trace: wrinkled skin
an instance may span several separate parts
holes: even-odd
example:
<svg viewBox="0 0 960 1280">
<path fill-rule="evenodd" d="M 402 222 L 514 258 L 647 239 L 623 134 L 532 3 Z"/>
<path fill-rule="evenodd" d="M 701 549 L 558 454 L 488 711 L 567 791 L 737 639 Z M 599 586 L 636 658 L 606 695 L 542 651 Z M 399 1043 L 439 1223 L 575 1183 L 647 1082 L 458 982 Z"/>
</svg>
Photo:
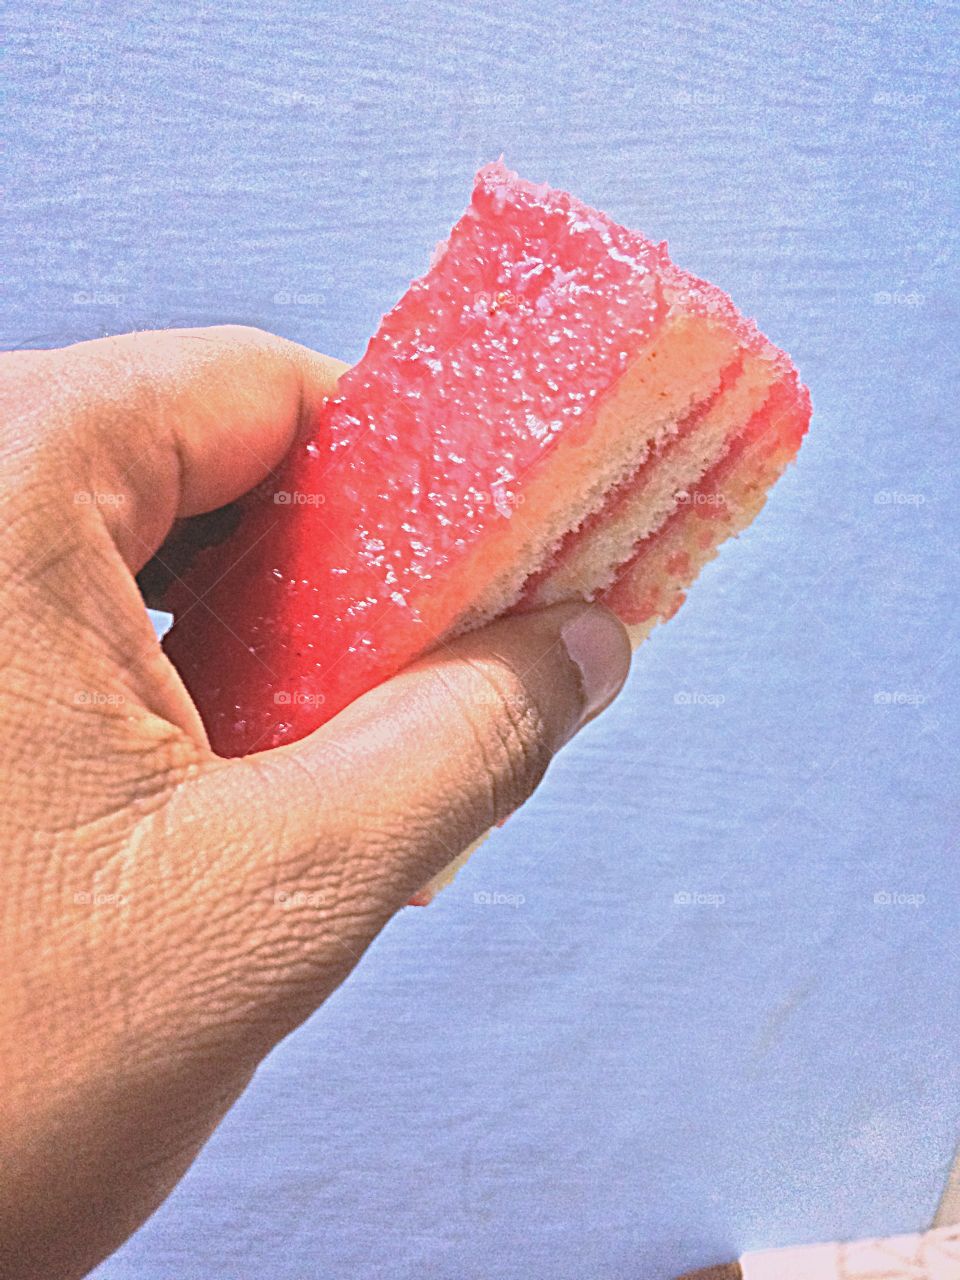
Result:
<svg viewBox="0 0 960 1280">
<path fill-rule="evenodd" d="M 394 912 L 454 855 L 528 797 L 555 750 L 620 688 L 629 663 L 627 636 L 611 614 L 574 604 L 506 620 L 446 647 L 358 701 L 304 742 L 237 761 L 213 756 L 192 701 L 153 636 L 133 575 L 160 549 L 173 521 L 228 503 L 261 479 L 279 460 L 303 417 L 328 391 L 344 366 L 261 332 L 233 328 L 133 335 L 0 358 L 0 718 L 0 904 L 0 1273 L 9 1280 L 79 1277 L 122 1242 L 166 1196 L 271 1047 L 321 1004 Z"/>
</svg>

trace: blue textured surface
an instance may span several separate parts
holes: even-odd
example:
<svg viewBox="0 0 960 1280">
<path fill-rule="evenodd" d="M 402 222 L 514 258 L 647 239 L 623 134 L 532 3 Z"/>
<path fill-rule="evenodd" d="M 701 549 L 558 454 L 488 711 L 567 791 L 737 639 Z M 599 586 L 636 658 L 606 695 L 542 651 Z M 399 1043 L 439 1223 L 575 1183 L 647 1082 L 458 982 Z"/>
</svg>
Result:
<svg viewBox="0 0 960 1280">
<path fill-rule="evenodd" d="M 450 3 L 150 6 L 57 0 L 14 19 L 9 73 L 13 162 L 0 342 L 47 345 L 137 326 L 252 321 L 350 360 L 463 207 L 475 163 L 501 153 L 528 177 L 551 180 L 669 243 L 676 260 L 723 285 L 796 359 L 813 391 L 816 415 L 809 441 L 755 526 L 708 569 L 679 616 L 639 652 L 628 692 L 557 762 L 539 796 L 506 825 L 430 911 L 403 913 L 328 1007 L 275 1052 L 169 1203 L 98 1275 L 102 1280 L 301 1280 L 309 1275 L 466 1278 L 665 1277 L 752 1246 L 919 1227 L 931 1219 L 960 1121 L 957 622 L 956 306 L 947 153 L 955 145 L 956 5 L 672 2 L 633 11 L 618 3 Z M 523 899 L 518 905 L 483 905 L 485 890 Z"/>
</svg>

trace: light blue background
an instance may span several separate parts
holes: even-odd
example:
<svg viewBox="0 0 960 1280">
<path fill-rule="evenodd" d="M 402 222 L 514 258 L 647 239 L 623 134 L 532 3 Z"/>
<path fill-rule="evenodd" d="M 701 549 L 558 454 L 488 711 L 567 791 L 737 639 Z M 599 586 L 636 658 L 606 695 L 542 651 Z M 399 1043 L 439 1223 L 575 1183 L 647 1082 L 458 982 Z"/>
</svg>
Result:
<svg viewBox="0 0 960 1280">
<path fill-rule="evenodd" d="M 956 232 L 949 226 L 957 5 L 877 3 L 481 3 L 152 5 L 56 0 L 15 17 L 7 64 L 10 190 L 4 218 L 7 289 L 0 313 L 1 345 L 48 345 L 135 327 L 241 319 L 351 360 L 465 204 L 475 163 L 501 153 L 527 177 L 551 180 L 670 244 L 677 261 L 719 282 L 800 364 L 817 409 L 808 443 L 755 526 L 709 568 L 680 615 L 642 648 L 621 702 L 558 760 L 539 796 L 506 825 L 431 910 L 403 912 L 329 1006 L 275 1052 L 169 1203 L 98 1275 L 103 1280 L 295 1280 L 320 1276 L 500 1280 L 663 1277 L 755 1246 L 920 1227 L 931 1219 L 960 1122 L 957 560 Z M 480 891 L 524 896 L 521 906 L 482 906 Z M 877 905 L 882 892 L 925 896 L 922 905 Z M 725 897 L 721 906 L 677 904 L 681 892 Z"/>
</svg>

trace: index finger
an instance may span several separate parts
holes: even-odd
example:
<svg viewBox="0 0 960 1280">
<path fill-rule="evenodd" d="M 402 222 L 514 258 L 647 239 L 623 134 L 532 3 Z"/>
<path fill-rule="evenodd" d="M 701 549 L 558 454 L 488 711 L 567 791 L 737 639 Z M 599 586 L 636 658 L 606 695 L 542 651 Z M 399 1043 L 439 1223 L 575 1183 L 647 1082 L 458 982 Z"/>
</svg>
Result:
<svg viewBox="0 0 960 1280">
<path fill-rule="evenodd" d="M 130 570 L 137 571 L 159 547 L 176 517 L 206 512 L 233 500 L 264 478 L 280 461 L 297 432 L 330 393 L 347 365 L 265 332 L 240 326 L 135 333 L 90 341 L 34 356 L 20 395 L 26 403 L 17 418 L 31 420 L 38 434 L 59 436 L 78 462 L 77 488 L 110 496 L 97 507 Z"/>
</svg>

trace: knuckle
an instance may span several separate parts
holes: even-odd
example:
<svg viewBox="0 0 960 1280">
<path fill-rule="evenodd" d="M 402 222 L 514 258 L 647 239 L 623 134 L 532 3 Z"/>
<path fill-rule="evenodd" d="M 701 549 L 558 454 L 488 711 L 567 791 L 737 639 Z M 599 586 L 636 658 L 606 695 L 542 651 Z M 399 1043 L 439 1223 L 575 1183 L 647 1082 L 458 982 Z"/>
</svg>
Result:
<svg viewBox="0 0 960 1280">
<path fill-rule="evenodd" d="M 214 336 L 230 344 L 239 344 L 265 352 L 275 352 L 282 346 L 282 339 L 266 330 L 257 326 L 238 324 L 225 324 L 212 327 L 209 332 Z"/>
<path fill-rule="evenodd" d="M 498 815 L 515 807 L 529 795 L 544 775 L 551 756 L 544 714 L 521 676 L 504 662 L 472 665 L 478 679 L 476 693 L 464 710 L 478 755 L 478 765 L 490 788 L 492 807 Z"/>
</svg>

